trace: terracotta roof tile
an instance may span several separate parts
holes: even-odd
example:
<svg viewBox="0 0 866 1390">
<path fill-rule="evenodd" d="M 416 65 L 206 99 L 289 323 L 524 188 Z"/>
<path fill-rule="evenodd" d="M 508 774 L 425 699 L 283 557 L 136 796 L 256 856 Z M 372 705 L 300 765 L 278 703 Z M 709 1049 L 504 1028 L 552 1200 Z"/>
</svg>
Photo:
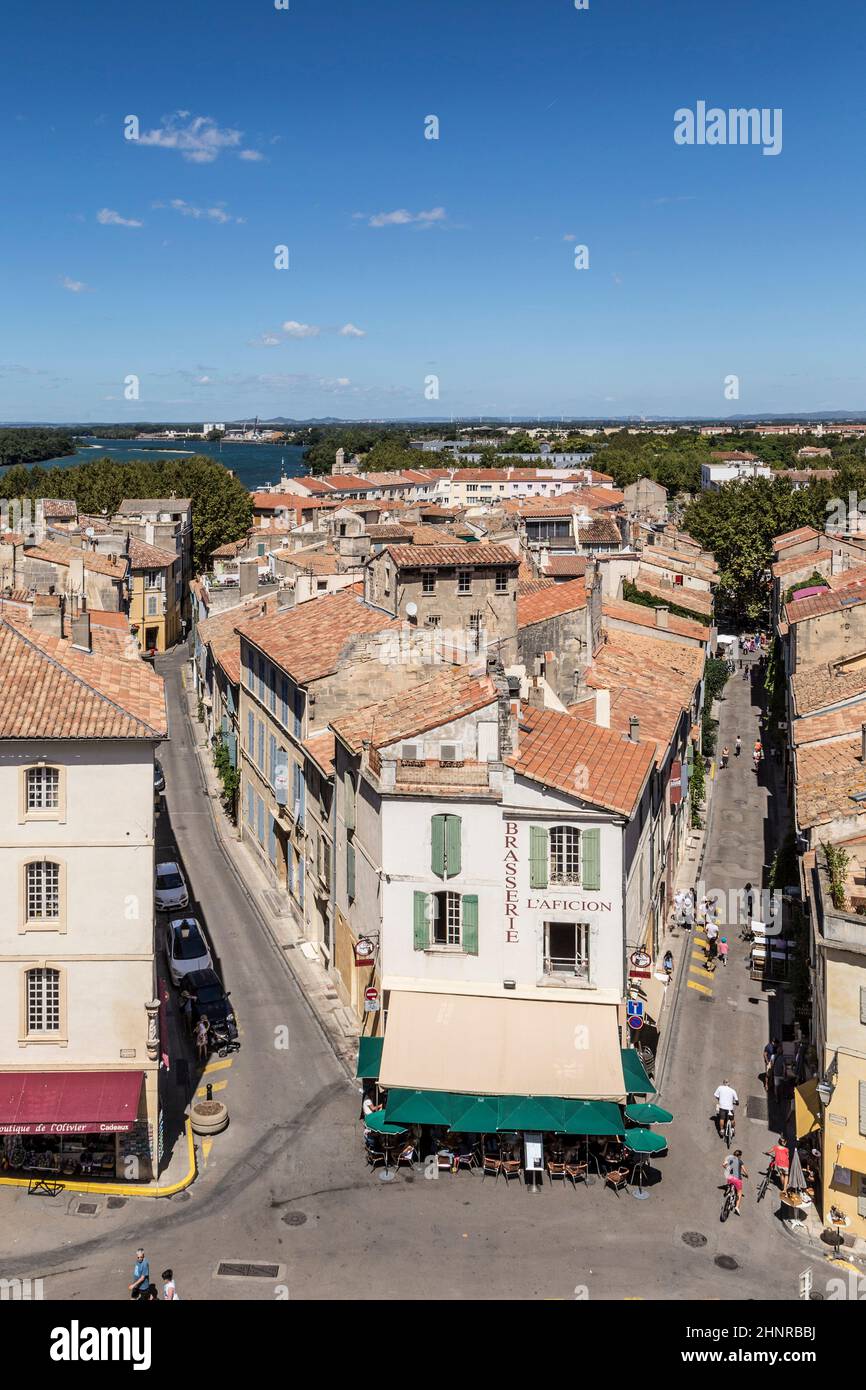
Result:
<svg viewBox="0 0 866 1390">
<path fill-rule="evenodd" d="M 848 607 L 858 606 L 866 602 L 866 580 L 859 580 L 835 590 L 827 589 L 818 594 L 798 600 L 793 600 L 784 605 L 784 615 L 789 625 L 811 618 L 841 611 Z"/>
<path fill-rule="evenodd" d="M 603 615 L 609 618 L 646 627 L 656 632 L 663 630 L 658 627 L 655 609 L 644 605 L 624 601 L 604 598 L 602 603 Z M 668 614 L 667 630 L 680 636 L 707 641 L 710 635 L 710 628 L 692 619 L 685 619 L 673 614 Z"/>
<path fill-rule="evenodd" d="M 558 555 L 550 554 L 544 567 L 544 573 L 552 577 L 584 577 L 590 557 L 583 555 Z"/>
<path fill-rule="evenodd" d="M 804 526 L 774 537 L 772 543 L 774 552 L 793 544 L 802 542 L 808 539 L 814 539 L 819 537 L 821 533 L 811 526 Z"/>
<path fill-rule="evenodd" d="M 74 649 L 69 642 L 0 616 L 0 738 L 126 738 L 163 739 L 168 733 L 163 681 L 146 663 Z"/>
<path fill-rule="evenodd" d="M 628 816 L 633 813 L 645 782 L 655 761 L 654 747 L 648 742 L 635 743 L 615 732 L 552 710 L 525 707 L 521 713 L 518 753 L 507 760 L 517 773 L 545 785 L 554 787 L 578 798 Z"/>
<path fill-rule="evenodd" d="M 696 687 L 703 673 L 705 658 L 704 649 L 687 643 L 608 628 L 605 634 L 605 643 L 595 657 L 586 680 L 591 689 L 610 690 L 611 728 L 626 733 L 632 716 L 639 718 L 641 739 L 655 740 L 661 754 L 669 745 L 683 712 L 691 709 Z M 594 719 L 594 700 L 569 707 L 572 713 L 582 719 Z"/>
<path fill-rule="evenodd" d="M 353 636 L 401 628 L 401 620 L 392 618 L 369 606 L 348 588 L 335 594 L 325 595 L 291 609 L 237 623 L 237 631 L 301 684 L 321 678 L 337 669 L 342 654 Z"/>
<path fill-rule="evenodd" d="M 332 731 L 327 730 L 312 735 L 304 741 L 304 746 L 318 766 L 329 777 L 333 775 L 335 759 L 335 737 Z"/>
<path fill-rule="evenodd" d="M 26 547 L 25 557 L 46 561 L 66 567 L 70 566 L 75 559 L 82 558 L 86 570 L 104 575 L 114 579 L 123 579 L 127 572 L 127 560 L 122 555 L 113 561 L 110 556 L 54 541 L 45 541 L 40 544 Z"/>
<path fill-rule="evenodd" d="M 664 601 L 690 610 L 708 619 L 712 613 L 713 604 L 712 593 L 708 590 L 699 590 L 687 587 L 661 583 L 657 574 L 639 567 L 634 583 L 639 592 L 663 599 Z"/>
<path fill-rule="evenodd" d="M 490 678 L 460 670 L 449 670 L 383 701 L 370 704 L 334 721 L 332 727 L 341 740 L 355 753 L 360 752 L 364 740 L 369 740 L 373 747 L 380 748 L 446 724 L 497 701 L 497 690 Z"/>
<path fill-rule="evenodd" d="M 793 574 L 800 570 L 814 569 L 819 562 L 827 561 L 832 558 L 832 551 L 828 549 L 819 549 L 778 561 L 772 567 L 772 575 L 778 578 L 788 574 Z"/>
<path fill-rule="evenodd" d="M 162 569 L 171 567 L 177 559 L 176 553 L 161 549 L 130 536 L 128 553 L 130 566 L 132 570 Z"/>
<path fill-rule="evenodd" d="M 522 628 L 568 612 L 579 610 L 586 607 L 586 586 L 584 578 L 558 584 L 554 583 L 524 597 L 518 597 L 518 628 Z"/>
<path fill-rule="evenodd" d="M 399 569 L 408 569 L 438 567 L 518 567 L 520 558 L 506 545 L 475 543 L 470 546 L 454 542 L 450 544 L 415 546 L 389 545 L 385 549 Z"/>
</svg>

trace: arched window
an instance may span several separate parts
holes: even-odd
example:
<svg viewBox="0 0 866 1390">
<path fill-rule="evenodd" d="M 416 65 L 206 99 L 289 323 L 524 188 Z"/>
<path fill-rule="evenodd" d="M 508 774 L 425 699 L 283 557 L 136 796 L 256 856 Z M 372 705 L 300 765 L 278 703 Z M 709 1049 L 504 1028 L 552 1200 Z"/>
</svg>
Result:
<svg viewBox="0 0 866 1390">
<path fill-rule="evenodd" d="M 40 967 L 26 971 L 26 1006 L 27 1034 L 46 1033 L 59 1033 L 61 1026 L 61 975 L 58 969 Z"/>
<path fill-rule="evenodd" d="M 25 865 L 25 913 L 27 922 L 55 921 L 59 919 L 61 914 L 60 886 L 61 874 L 61 867 L 58 863 L 48 860 L 34 860 Z"/>
</svg>

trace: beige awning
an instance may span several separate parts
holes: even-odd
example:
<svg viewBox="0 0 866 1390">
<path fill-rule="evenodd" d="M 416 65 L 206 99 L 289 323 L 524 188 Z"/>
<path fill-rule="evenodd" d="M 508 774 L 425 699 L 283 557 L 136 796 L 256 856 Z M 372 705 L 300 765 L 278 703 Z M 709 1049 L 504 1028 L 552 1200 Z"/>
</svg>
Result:
<svg viewBox="0 0 866 1390">
<path fill-rule="evenodd" d="M 658 1026 L 663 1011 L 668 983 L 667 975 L 662 981 L 654 975 L 647 979 L 631 979 L 629 983 L 631 991 L 646 1003 L 646 1015 Z"/>
<path fill-rule="evenodd" d="M 866 1174 L 866 1148 L 860 1148 L 854 1145 L 844 1143 L 838 1146 L 838 1150 L 835 1160 L 835 1166 L 849 1169 L 861 1174 Z"/>
<path fill-rule="evenodd" d="M 379 1080 L 381 1086 L 487 1095 L 526 1095 L 592 1099 L 624 1100 L 625 1094 L 616 1005 L 551 1000 L 401 991 L 391 991 Z"/>
<path fill-rule="evenodd" d="M 796 1136 L 798 1140 L 821 1128 L 820 1112 L 820 1102 L 817 1092 L 818 1076 L 796 1086 L 794 1094 L 795 1106 L 795 1124 Z"/>
</svg>

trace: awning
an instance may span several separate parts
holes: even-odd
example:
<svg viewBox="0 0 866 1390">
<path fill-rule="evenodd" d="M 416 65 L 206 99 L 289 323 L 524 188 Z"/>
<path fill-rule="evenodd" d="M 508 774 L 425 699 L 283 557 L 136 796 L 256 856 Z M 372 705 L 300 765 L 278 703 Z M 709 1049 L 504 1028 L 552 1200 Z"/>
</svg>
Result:
<svg viewBox="0 0 866 1390">
<path fill-rule="evenodd" d="M 499 1121 L 499 1097 L 452 1096 L 456 1108 L 450 1125 L 453 1133 L 492 1133 L 497 1130 Z"/>
<path fill-rule="evenodd" d="M 386 1111 L 387 1119 L 398 1124 L 450 1125 L 454 1109 L 454 1097 L 446 1093 L 416 1090 L 412 1091 L 393 1089 L 388 1092 Z"/>
<path fill-rule="evenodd" d="M 391 990 L 379 1083 L 387 1088 L 446 1090 L 466 1094 L 620 1100 L 625 1094 L 616 1005 L 563 1001 Z"/>
<path fill-rule="evenodd" d="M 667 995 L 668 982 L 667 977 L 663 980 L 658 979 L 653 975 L 651 978 L 640 982 L 641 990 L 646 999 L 646 1011 L 651 1020 L 658 1024 L 661 1018 Z"/>
<path fill-rule="evenodd" d="M 94 1133 L 121 1133 L 131 1131 L 137 1119 L 143 1072 L 0 1073 L 0 1135 L 68 1135 Z"/>
<path fill-rule="evenodd" d="M 820 1128 L 820 1102 L 817 1092 L 818 1078 L 815 1077 L 795 1087 L 795 1114 L 796 1136 L 798 1140 Z"/>
<path fill-rule="evenodd" d="M 636 1051 L 631 1048 L 622 1049 L 621 1057 L 625 1081 L 625 1089 L 630 1094 L 656 1094 L 656 1089 L 649 1078 Z"/>
<path fill-rule="evenodd" d="M 597 1102 L 581 1101 L 573 1104 L 567 1114 L 565 1132 L 585 1136 L 613 1136 L 625 1134 L 625 1126 L 619 1106 L 609 1102 Z"/>
<path fill-rule="evenodd" d="M 360 1037 L 356 1077 L 363 1079 L 377 1079 L 379 1074 L 384 1037 Z"/>
<path fill-rule="evenodd" d="M 861 1149 L 850 1144 L 841 1144 L 834 1161 L 836 1168 L 846 1168 L 861 1174 L 866 1174 L 866 1148 Z"/>
<path fill-rule="evenodd" d="M 499 1117 L 498 1130 L 507 1132 L 543 1131 L 541 1132 L 564 1132 L 564 1118 L 567 1102 L 559 1098 L 527 1096 L 506 1096 L 499 1099 Z"/>
</svg>

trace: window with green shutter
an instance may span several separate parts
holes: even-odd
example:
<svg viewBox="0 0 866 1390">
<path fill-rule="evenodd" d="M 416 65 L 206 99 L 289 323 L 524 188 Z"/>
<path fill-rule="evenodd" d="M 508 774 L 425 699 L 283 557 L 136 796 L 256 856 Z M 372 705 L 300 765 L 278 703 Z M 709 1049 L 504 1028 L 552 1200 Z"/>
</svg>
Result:
<svg viewBox="0 0 866 1390">
<path fill-rule="evenodd" d="M 478 955 L 478 896 L 473 894 L 465 894 L 462 898 L 462 945 L 465 953 Z"/>
<path fill-rule="evenodd" d="M 347 843 L 347 897 L 354 900 L 355 894 L 355 850 L 353 844 Z"/>
<path fill-rule="evenodd" d="M 431 817 L 431 869 L 440 878 L 452 878 L 461 872 L 462 864 L 462 832 L 461 817 L 454 815 L 438 814 Z"/>
<path fill-rule="evenodd" d="M 429 944 L 429 926 L 427 910 L 427 894 L 421 891 L 415 891 L 413 897 L 413 925 L 414 933 L 413 944 L 415 950 L 425 950 Z"/>
<path fill-rule="evenodd" d="M 600 827 L 583 831 L 581 838 L 582 867 L 581 882 L 583 888 L 589 890 L 599 890 L 601 886 L 600 847 Z"/>
<path fill-rule="evenodd" d="M 530 826 L 530 885 L 533 888 L 543 889 L 548 887 L 548 833 L 546 828 L 541 826 Z"/>
</svg>

